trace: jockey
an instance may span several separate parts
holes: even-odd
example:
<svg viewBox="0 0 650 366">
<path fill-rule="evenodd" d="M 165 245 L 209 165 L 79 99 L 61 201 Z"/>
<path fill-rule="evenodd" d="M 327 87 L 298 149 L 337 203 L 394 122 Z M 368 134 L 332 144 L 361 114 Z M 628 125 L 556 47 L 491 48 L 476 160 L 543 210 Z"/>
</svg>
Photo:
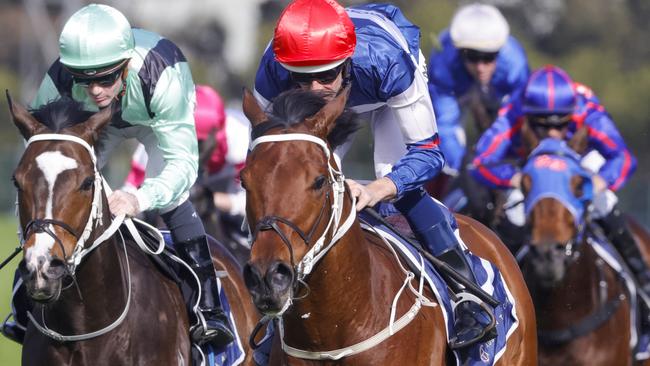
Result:
<svg viewBox="0 0 650 366">
<path fill-rule="evenodd" d="M 450 176 L 456 176 L 461 168 L 466 143 L 465 131 L 461 124 L 461 106 L 468 106 L 481 132 L 488 127 L 494 119 L 498 110 L 508 96 L 518 93 L 525 87 L 530 72 L 525 52 L 519 42 L 509 34 L 509 25 L 496 7 L 485 4 L 472 4 L 461 7 L 453 16 L 449 30 L 444 31 L 439 37 L 440 49 L 434 48 L 431 54 L 428 70 L 429 82 L 429 90 L 436 116 L 441 141 L 440 147 L 446 158 L 446 165 L 443 171 Z"/>
<path fill-rule="evenodd" d="M 549 65 L 539 69 L 532 74 L 523 93 L 515 98 L 499 112 L 499 116 L 494 123 L 479 139 L 472 173 L 478 181 L 492 188 L 519 190 L 522 174 L 517 167 L 501 162 L 508 157 L 525 160 L 526 148 L 522 139 L 522 126 L 526 123 L 539 138 L 550 137 L 569 140 L 578 129 L 586 127 L 588 131 L 588 152 L 596 150 L 606 161 L 592 176 L 592 184 L 594 193 L 592 214 L 636 276 L 642 292 L 650 296 L 650 273 L 617 205 L 618 199 L 614 193 L 624 186 L 636 168 L 636 159 L 628 149 L 614 123 L 591 89 L 570 79 L 566 72 L 558 67 Z M 525 221 L 522 208 L 518 220 Z"/>
<path fill-rule="evenodd" d="M 245 191 L 241 186 L 238 178 L 240 172 L 244 167 L 250 139 L 249 124 L 243 115 L 239 116 L 236 110 L 226 110 L 219 94 L 212 87 L 201 85 L 196 85 L 196 107 L 194 112 L 195 126 L 199 147 L 203 144 L 212 136 L 216 143 L 214 149 L 203 167 L 199 167 L 199 171 L 204 170 L 209 180 L 227 181 L 225 191 L 218 191 L 213 193 L 213 203 L 219 211 L 232 216 L 244 216 L 245 206 Z M 140 144 L 136 149 L 132 157 L 131 168 L 124 184 L 123 190 L 134 192 L 141 186 L 145 179 L 146 169 L 148 158 L 144 145 Z"/>
<path fill-rule="evenodd" d="M 203 318 L 191 331 L 193 340 L 201 344 L 208 342 L 218 348 L 232 342 L 233 335 L 218 296 L 219 280 L 216 275 L 203 225 L 189 200 L 189 190 L 197 176 L 197 142 L 192 112 L 195 104 L 195 89 L 188 63 L 179 48 L 170 41 L 157 34 L 140 29 L 132 29 L 126 17 L 116 9 L 106 5 L 90 4 L 73 14 L 64 26 L 59 39 L 60 57 L 50 67 L 31 106 L 35 108 L 64 94 L 85 104 L 86 110 L 95 111 L 118 103 L 112 121 L 100 134 L 96 146 L 99 170 L 104 166 L 112 149 L 127 138 L 135 138 L 143 144 L 151 158 L 147 167 L 148 177 L 137 191 L 131 193 L 121 190 L 113 191 L 108 198 L 110 210 L 115 215 L 134 216 L 143 211 L 158 210 L 169 228 L 179 255 L 194 268 L 202 284 L 199 306 Z"/>
<path fill-rule="evenodd" d="M 471 281 L 476 281 L 462 248 L 440 206 L 423 191 L 422 185 L 440 172 L 444 164 L 444 158 L 439 148 L 435 117 L 427 89 L 424 60 L 419 48 L 420 29 L 408 21 L 399 8 L 392 5 L 368 4 L 345 9 L 333 0 L 294 0 L 283 12 L 276 26 L 273 40 L 264 52 L 256 75 L 255 95 L 264 108 L 281 92 L 295 87 L 326 92 L 332 97 L 346 86 L 351 85 L 348 107 L 359 113 L 364 113 L 372 126 L 375 144 L 374 159 L 377 179 L 365 186 L 351 180 L 347 181 L 352 194 L 357 200 L 357 209 L 375 205 L 382 201 L 394 200 L 394 205 L 407 219 L 416 235 L 428 250 Z M 476 302 L 460 302 L 456 309 L 456 337 L 450 340 L 451 345 L 458 347 L 489 339 L 493 334 L 475 319 L 482 311 Z M 339 161 L 350 146 L 352 139 L 334 152 Z"/>
</svg>

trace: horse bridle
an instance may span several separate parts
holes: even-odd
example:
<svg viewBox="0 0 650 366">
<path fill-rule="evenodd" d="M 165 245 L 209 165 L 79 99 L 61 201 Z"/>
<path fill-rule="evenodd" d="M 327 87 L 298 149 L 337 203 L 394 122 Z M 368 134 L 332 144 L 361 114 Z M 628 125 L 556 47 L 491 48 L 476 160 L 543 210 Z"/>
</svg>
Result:
<svg viewBox="0 0 650 366">
<path fill-rule="evenodd" d="M 306 141 L 314 143 L 320 146 L 325 154 L 328 167 L 329 182 L 332 186 L 333 197 L 327 192 L 318 217 L 310 230 L 306 233 L 290 220 L 276 215 L 268 215 L 264 217 L 256 224 L 251 236 L 251 248 L 260 231 L 272 230 L 278 234 L 290 252 L 292 262 L 298 281 L 303 279 L 310 273 L 314 266 L 347 231 L 351 226 L 356 216 L 355 203 L 352 199 L 352 206 L 348 215 L 344 222 L 341 222 L 345 192 L 345 178 L 341 171 L 332 166 L 330 149 L 325 141 L 315 136 L 301 133 L 290 133 L 286 134 L 261 136 L 252 141 L 250 150 L 253 151 L 258 144 L 272 142 L 299 141 Z M 298 234 L 307 246 L 313 245 L 308 251 L 300 262 L 296 264 L 294 262 L 292 245 L 286 234 L 278 227 L 278 222 L 285 224 Z M 318 228 L 326 210 L 327 202 L 331 202 L 331 214 L 326 227 L 318 239 L 313 240 L 313 236 Z M 328 242 L 325 246 L 325 241 L 329 237 Z"/>
<path fill-rule="evenodd" d="M 85 244 L 94 229 L 102 225 L 103 221 L 102 198 L 102 190 L 106 184 L 98 170 L 96 163 L 97 159 L 93 148 L 84 140 L 75 136 L 63 134 L 39 134 L 31 137 L 26 144 L 26 148 L 32 143 L 40 141 L 69 141 L 74 142 L 84 147 L 89 154 L 93 164 L 94 175 L 93 188 L 93 200 L 91 206 L 91 211 L 85 226 L 80 234 L 67 224 L 59 220 L 47 218 L 35 218 L 29 221 L 20 232 L 21 247 L 31 234 L 44 232 L 53 238 L 61 247 L 63 251 L 64 259 L 66 263 L 70 274 L 74 275 L 76 268 L 87 253 L 98 244 L 97 239 L 91 248 L 85 248 Z M 69 257 L 67 257 L 61 241 L 51 227 L 57 226 L 62 228 L 71 234 L 77 241 L 73 251 Z M 115 225 L 110 234 L 112 235 L 119 225 Z M 104 235 L 100 236 L 105 239 L 111 235 Z"/>
<path fill-rule="evenodd" d="M 278 222 L 282 223 L 288 226 L 299 235 L 307 247 L 311 246 L 312 238 L 322 219 L 327 203 L 331 201 L 330 191 L 327 191 L 318 216 L 308 233 L 306 234 L 294 223 L 292 221 L 276 215 L 269 215 L 260 219 L 251 234 L 251 249 L 256 240 L 258 234 L 262 231 L 272 230 L 276 232 L 281 239 L 283 243 L 287 248 L 290 254 L 290 259 L 292 268 L 296 269 L 293 247 L 290 241 L 284 232 L 278 227 Z M 297 283 L 294 278 L 294 287 Z"/>
</svg>

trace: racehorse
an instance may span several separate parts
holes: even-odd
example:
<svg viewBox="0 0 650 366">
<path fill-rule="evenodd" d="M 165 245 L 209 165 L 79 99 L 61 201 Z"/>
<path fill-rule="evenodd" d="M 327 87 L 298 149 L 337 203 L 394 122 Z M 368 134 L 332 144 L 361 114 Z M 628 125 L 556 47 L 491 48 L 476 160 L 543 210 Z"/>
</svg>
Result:
<svg viewBox="0 0 650 366">
<path fill-rule="evenodd" d="M 50 103 L 31 113 L 8 97 L 14 122 L 27 142 L 27 147 L 12 177 L 18 193 L 18 206 L 24 258 L 18 266 L 28 294 L 35 303 L 23 344 L 22 365 L 191 365 L 188 313 L 177 283 L 162 273 L 142 249 L 114 223 L 122 218 L 111 219 L 103 179 L 97 169 L 93 146 L 101 129 L 111 121 L 113 109 L 107 108 L 95 114 L 81 110 L 83 105 L 65 97 Z M 222 279 L 240 334 L 248 336 L 256 321 L 256 313 L 241 277 L 241 269 L 231 256 L 224 255 L 221 247 L 212 245 L 216 268 L 227 271 L 227 278 Z M 247 352 L 249 364 L 253 356 Z"/>
<path fill-rule="evenodd" d="M 630 365 L 633 360 L 630 345 L 630 299 L 619 273 L 603 261 L 592 244 L 593 224 L 589 222 L 586 207 L 590 197 L 591 179 L 579 166 L 580 157 L 586 147 L 587 129 L 583 127 L 572 137 L 567 146 L 556 140 L 545 140 L 540 143 L 530 129 L 524 131 L 524 136 L 532 148 L 539 146 L 538 150 L 534 150 L 523 169 L 522 187 L 525 197 L 525 207 L 530 227 L 529 243 L 520 260 L 523 273 L 532 295 L 537 317 L 540 365 Z M 647 251 L 650 238 L 638 224 L 634 230 Z M 554 146 L 564 147 L 556 150 Z"/>
<path fill-rule="evenodd" d="M 365 365 L 445 365 L 448 352 L 445 323 L 439 307 L 423 307 L 404 328 L 393 334 L 385 327 L 389 323 L 391 303 L 404 283 L 404 273 L 394 254 L 379 237 L 362 230 L 351 195 L 344 183 L 331 149 L 346 138 L 335 141 L 348 126 L 336 121 L 344 111 L 347 95 L 345 90 L 314 114 L 304 112 L 313 102 L 305 91 L 293 90 L 277 97 L 273 103 L 283 105 L 285 114 L 276 119 L 266 115 L 247 89 L 244 94 L 244 112 L 253 125 L 254 142 L 241 177 L 247 193 L 247 215 L 252 237 L 251 259 L 244 268 L 244 278 L 257 308 L 267 316 L 282 317 L 281 328 L 276 332 L 270 364 L 308 365 L 316 364 Z M 520 325 L 509 340 L 508 345 L 499 363 L 505 365 L 536 364 L 536 342 L 534 316 L 531 300 L 514 259 L 493 233 L 470 218 L 458 216 L 461 235 L 475 253 L 497 264 L 505 277 L 516 303 Z M 416 299 L 416 293 L 405 291 L 397 302 L 396 318 L 408 312 Z"/>
</svg>

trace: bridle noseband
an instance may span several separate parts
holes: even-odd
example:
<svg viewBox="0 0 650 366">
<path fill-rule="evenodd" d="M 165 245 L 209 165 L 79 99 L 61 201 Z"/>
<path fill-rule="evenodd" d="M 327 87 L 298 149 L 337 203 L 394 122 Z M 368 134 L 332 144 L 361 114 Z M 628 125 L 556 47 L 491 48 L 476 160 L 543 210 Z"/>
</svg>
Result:
<svg viewBox="0 0 650 366">
<path fill-rule="evenodd" d="M 290 241 L 284 232 L 278 227 L 278 222 L 282 223 L 288 226 L 299 235 L 308 248 L 311 244 L 313 239 L 312 238 L 322 219 L 327 203 L 331 201 L 330 191 L 327 191 L 318 216 L 308 233 L 306 234 L 294 223 L 292 221 L 279 216 L 271 215 L 263 217 L 257 224 L 251 234 L 251 249 L 260 231 L 265 231 L 272 230 L 276 232 L 289 251 L 292 268 L 296 268 L 294 257 L 293 247 Z"/>
</svg>

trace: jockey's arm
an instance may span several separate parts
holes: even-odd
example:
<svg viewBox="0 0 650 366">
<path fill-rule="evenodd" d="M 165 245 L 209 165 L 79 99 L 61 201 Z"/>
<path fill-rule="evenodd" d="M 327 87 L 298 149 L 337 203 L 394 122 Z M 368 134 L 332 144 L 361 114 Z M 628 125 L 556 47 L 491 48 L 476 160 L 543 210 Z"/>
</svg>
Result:
<svg viewBox="0 0 650 366">
<path fill-rule="evenodd" d="M 160 78 L 151 100 L 151 109 L 156 114 L 150 125 L 158 141 L 158 146 L 163 153 L 164 167 L 158 176 L 145 179 L 142 185 L 136 193 L 141 211 L 165 207 L 187 194 L 197 177 L 198 163 L 198 147 L 193 114 L 195 103 L 195 90 L 187 65 L 180 64 L 173 68 L 168 67 Z"/>
<path fill-rule="evenodd" d="M 590 147 L 596 149 L 604 158 L 605 162 L 600 169 L 598 174 L 606 183 L 609 189 L 616 191 L 624 185 L 634 172 L 637 164 L 637 160 L 627 147 L 620 133 L 612 120 L 607 113 L 597 111 L 589 114 L 585 121 L 589 132 L 589 143 Z"/>
<path fill-rule="evenodd" d="M 511 139 L 514 134 L 518 133 L 523 123 L 523 119 L 514 116 L 502 115 L 482 134 L 477 143 L 476 148 L 476 158 L 473 160 L 471 173 L 478 182 L 491 188 L 500 188 L 505 189 L 518 185 L 517 168 L 509 164 L 501 163 L 506 156 L 512 143 Z"/>
<path fill-rule="evenodd" d="M 396 197 L 401 197 L 403 193 L 420 187 L 440 173 L 445 163 L 444 156 L 440 150 L 436 119 L 424 76 L 416 71 L 412 88 L 423 91 L 418 95 L 417 99 L 405 101 L 403 97 L 406 93 L 394 97 L 388 100 L 387 104 L 392 109 L 394 118 L 400 129 L 407 152 L 399 161 L 394 164 L 391 172 L 386 175 L 396 186 Z"/>
</svg>

